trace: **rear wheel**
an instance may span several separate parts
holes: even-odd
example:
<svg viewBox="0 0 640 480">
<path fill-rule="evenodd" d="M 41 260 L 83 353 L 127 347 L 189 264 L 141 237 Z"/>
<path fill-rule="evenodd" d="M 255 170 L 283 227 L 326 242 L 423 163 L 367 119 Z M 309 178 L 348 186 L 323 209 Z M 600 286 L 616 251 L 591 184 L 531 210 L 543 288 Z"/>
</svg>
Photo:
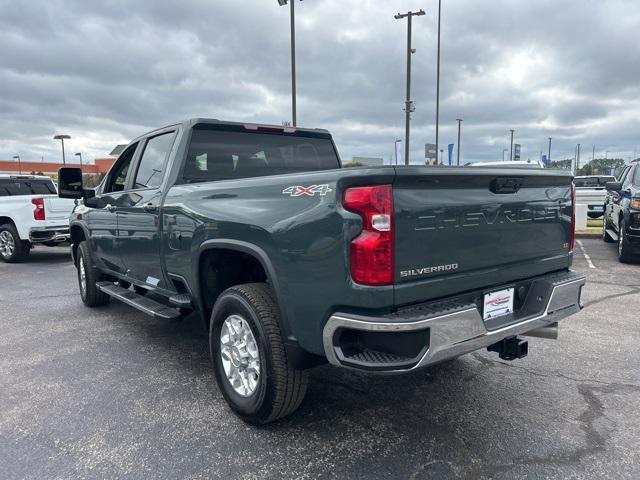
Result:
<svg viewBox="0 0 640 480">
<path fill-rule="evenodd" d="M 26 259 L 30 251 L 30 247 L 29 242 L 21 240 L 14 225 L 9 223 L 7 224 L 0 225 L 0 259 L 5 262 L 10 263 L 16 263 Z"/>
<path fill-rule="evenodd" d="M 308 371 L 295 369 L 288 363 L 279 325 L 279 310 L 270 287 L 262 282 L 235 286 L 224 291 L 217 300 L 212 313 L 210 331 L 210 351 L 219 388 L 230 407 L 242 420 L 252 424 L 265 424 L 291 414 L 299 407 L 305 395 L 308 379 Z"/>
<path fill-rule="evenodd" d="M 618 242 L 618 257 L 621 262 L 626 263 L 630 262 L 634 260 L 634 256 L 631 250 L 631 246 L 628 241 L 625 234 L 625 225 L 624 218 L 621 218 L 619 223 Z"/>
<path fill-rule="evenodd" d="M 77 264 L 77 271 L 79 287 L 82 301 L 87 307 L 94 307 L 107 304 L 110 298 L 107 294 L 99 290 L 96 283 L 102 279 L 102 274 L 93 264 L 87 243 L 84 241 L 78 245 Z"/>
</svg>

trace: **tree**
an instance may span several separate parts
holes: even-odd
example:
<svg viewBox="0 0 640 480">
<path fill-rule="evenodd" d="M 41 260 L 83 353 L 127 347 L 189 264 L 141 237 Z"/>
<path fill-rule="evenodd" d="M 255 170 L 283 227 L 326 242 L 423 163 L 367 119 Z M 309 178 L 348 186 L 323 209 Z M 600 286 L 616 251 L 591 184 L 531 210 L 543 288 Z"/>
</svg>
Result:
<svg viewBox="0 0 640 480">
<path fill-rule="evenodd" d="M 564 160 L 554 161 L 550 162 L 549 168 L 568 169 L 566 170 L 571 169 L 572 164 L 573 160 L 571 159 L 566 159 Z"/>
</svg>

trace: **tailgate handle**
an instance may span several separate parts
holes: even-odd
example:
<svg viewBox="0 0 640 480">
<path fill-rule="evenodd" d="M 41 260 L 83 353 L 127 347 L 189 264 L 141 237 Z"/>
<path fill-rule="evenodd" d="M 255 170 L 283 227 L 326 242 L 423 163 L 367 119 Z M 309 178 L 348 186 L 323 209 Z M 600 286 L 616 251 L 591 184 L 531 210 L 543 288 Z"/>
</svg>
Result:
<svg viewBox="0 0 640 480">
<path fill-rule="evenodd" d="M 510 194 L 517 193 L 521 187 L 523 182 L 522 178 L 497 178 L 492 181 L 490 185 L 490 189 L 493 193 L 498 194 Z"/>
</svg>

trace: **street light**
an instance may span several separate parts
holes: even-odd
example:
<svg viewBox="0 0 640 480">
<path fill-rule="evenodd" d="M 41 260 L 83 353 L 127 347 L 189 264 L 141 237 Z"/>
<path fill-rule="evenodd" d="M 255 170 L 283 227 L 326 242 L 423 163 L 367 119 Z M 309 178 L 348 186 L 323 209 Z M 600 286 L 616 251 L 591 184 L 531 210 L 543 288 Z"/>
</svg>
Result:
<svg viewBox="0 0 640 480">
<path fill-rule="evenodd" d="M 292 97 L 292 123 L 295 128 L 297 126 L 296 97 L 296 64 L 295 41 L 295 0 L 290 0 L 290 16 L 291 42 L 291 75 Z M 286 6 L 289 0 L 278 0 L 279 6 Z"/>
<path fill-rule="evenodd" d="M 15 155 L 14 157 L 13 155 L 13 159 L 17 159 L 18 160 L 19 168 L 19 174 L 23 173 L 21 171 L 21 159 L 19 155 Z"/>
<path fill-rule="evenodd" d="M 437 71 L 436 94 L 436 122 L 435 141 L 436 151 L 438 150 L 439 142 L 439 104 L 440 82 L 440 52 L 441 15 L 441 0 L 438 0 L 438 20 L 437 43 Z"/>
<path fill-rule="evenodd" d="M 74 154 L 74 155 L 79 157 L 80 165 L 81 173 L 82 171 L 83 164 L 82 161 L 82 156 L 81 152 L 78 152 Z"/>
<path fill-rule="evenodd" d="M 511 134 L 511 138 L 510 153 L 510 161 L 514 160 L 513 159 L 513 142 L 514 134 L 515 130 L 513 129 L 510 130 Z"/>
<path fill-rule="evenodd" d="M 461 123 L 464 119 L 455 119 L 458 123 L 458 128 L 457 147 L 457 166 L 461 165 L 460 164 L 460 152 L 461 132 Z"/>
<path fill-rule="evenodd" d="M 63 164 L 67 165 L 66 164 L 65 154 L 64 145 L 64 140 L 66 139 L 70 139 L 72 138 L 68 135 L 57 135 L 52 138 L 55 140 L 61 140 L 62 150 L 62 152 Z"/>
<path fill-rule="evenodd" d="M 395 160 L 395 164 L 397 167 L 398 163 L 398 143 L 400 143 L 403 141 L 400 139 L 396 139 L 394 143 Z"/>
<path fill-rule="evenodd" d="M 410 98 L 411 88 L 411 55 L 416 51 L 411 48 L 412 30 L 412 16 L 425 16 L 425 11 L 421 9 L 417 12 L 410 11 L 405 14 L 398 13 L 393 17 L 397 20 L 407 18 L 407 65 L 406 88 L 405 113 L 405 165 L 409 165 L 410 137 L 410 115 L 415 109 L 414 105 Z"/>
</svg>

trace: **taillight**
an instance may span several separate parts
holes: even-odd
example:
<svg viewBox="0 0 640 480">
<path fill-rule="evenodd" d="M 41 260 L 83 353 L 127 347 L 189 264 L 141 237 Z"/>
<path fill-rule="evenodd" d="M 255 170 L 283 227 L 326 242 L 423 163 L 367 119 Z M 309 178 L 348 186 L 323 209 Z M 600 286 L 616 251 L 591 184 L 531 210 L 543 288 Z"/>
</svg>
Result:
<svg viewBox="0 0 640 480">
<path fill-rule="evenodd" d="M 571 218 L 570 234 L 569 245 L 569 252 L 573 251 L 575 243 L 575 237 L 576 215 L 576 188 L 574 183 L 572 183 L 571 188 L 571 207 L 572 211 Z"/>
<path fill-rule="evenodd" d="M 33 214 L 34 220 L 45 220 L 45 216 L 44 199 L 42 198 L 34 198 L 30 201 L 35 207 L 33 211 Z"/>
<path fill-rule="evenodd" d="M 380 286 L 392 284 L 394 275 L 393 214 L 392 185 L 376 185 L 378 186 L 354 187 L 346 189 L 344 193 L 343 204 L 344 208 L 359 214 L 362 218 L 362 232 L 352 240 L 350 247 L 350 270 L 353 281 L 359 284 Z"/>
</svg>

